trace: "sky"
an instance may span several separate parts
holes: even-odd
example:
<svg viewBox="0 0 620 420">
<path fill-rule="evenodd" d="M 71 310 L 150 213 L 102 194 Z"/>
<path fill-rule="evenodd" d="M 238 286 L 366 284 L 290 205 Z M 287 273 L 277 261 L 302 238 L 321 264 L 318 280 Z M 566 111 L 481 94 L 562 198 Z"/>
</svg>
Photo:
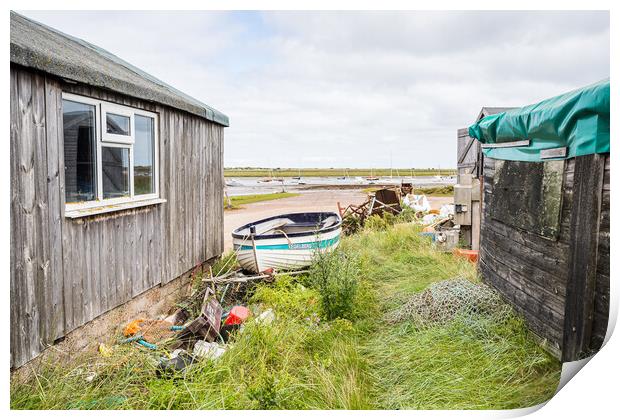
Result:
<svg viewBox="0 0 620 420">
<path fill-rule="evenodd" d="M 524 106 L 609 77 L 610 65 L 609 12 L 439 12 L 258 12 L 178 11 L 174 12 L 56 11 L 21 11 L 25 15 L 67 33 L 92 42 L 229 116 L 231 126 L 225 129 L 225 167 L 337 167 L 452 168 L 456 166 L 456 131 L 472 123 L 483 106 Z"/>
</svg>

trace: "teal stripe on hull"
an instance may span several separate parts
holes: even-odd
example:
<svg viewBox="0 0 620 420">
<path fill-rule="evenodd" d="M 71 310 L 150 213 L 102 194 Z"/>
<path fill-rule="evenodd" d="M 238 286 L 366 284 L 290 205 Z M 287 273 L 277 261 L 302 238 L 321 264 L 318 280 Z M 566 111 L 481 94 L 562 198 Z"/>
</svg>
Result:
<svg viewBox="0 0 620 420">
<path fill-rule="evenodd" d="M 340 235 L 333 238 L 324 240 L 300 243 L 286 244 L 262 245 L 256 245 L 256 250 L 287 250 L 320 249 L 327 248 L 334 245 L 339 241 Z M 235 250 L 251 250 L 254 248 L 250 245 L 234 245 Z"/>
</svg>

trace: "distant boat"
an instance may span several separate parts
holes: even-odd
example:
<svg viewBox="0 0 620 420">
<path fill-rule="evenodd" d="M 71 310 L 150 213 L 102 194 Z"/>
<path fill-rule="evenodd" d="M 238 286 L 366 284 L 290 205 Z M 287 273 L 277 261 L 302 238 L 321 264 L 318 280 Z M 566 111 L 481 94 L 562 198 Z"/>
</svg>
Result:
<svg viewBox="0 0 620 420">
<path fill-rule="evenodd" d="M 231 187 L 233 187 L 242 186 L 242 185 L 239 181 L 232 179 L 228 180 L 226 180 L 225 185 Z"/>
<path fill-rule="evenodd" d="M 342 180 L 344 180 L 348 178 L 348 172 L 345 168 L 343 171 L 343 176 L 339 177 L 337 177 L 337 179 Z"/>
<path fill-rule="evenodd" d="M 278 181 L 278 179 L 274 179 L 274 176 L 273 169 L 270 169 L 269 172 L 269 177 L 263 179 L 258 182 L 261 182 L 266 183 L 276 181 Z"/>
<path fill-rule="evenodd" d="M 294 177 L 292 177 L 292 179 L 297 180 L 301 180 L 301 171 L 299 168 L 298 176 Z"/>
<path fill-rule="evenodd" d="M 379 179 L 379 177 L 373 175 L 373 169 L 371 169 L 371 175 L 365 178 L 368 181 L 378 181 Z"/>
<path fill-rule="evenodd" d="M 303 268 L 310 265 L 317 251 L 331 251 L 337 247 L 340 239 L 342 218 L 335 212 L 311 212 L 309 213 L 295 213 L 279 215 L 249 223 L 236 229 L 232 233 L 234 250 L 237 254 L 237 260 L 242 268 L 257 273 L 261 272 L 270 268 L 287 270 Z"/>
</svg>

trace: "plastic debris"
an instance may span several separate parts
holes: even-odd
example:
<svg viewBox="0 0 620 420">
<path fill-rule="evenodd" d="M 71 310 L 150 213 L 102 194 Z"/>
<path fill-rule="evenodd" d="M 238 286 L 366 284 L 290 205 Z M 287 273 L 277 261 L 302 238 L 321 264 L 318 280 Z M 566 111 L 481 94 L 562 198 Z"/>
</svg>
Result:
<svg viewBox="0 0 620 420">
<path fill-rule="evenodd" d="M 200 340 L 194 344 L 193 355 L 197 357 L 206 358 L 213 360 L 220 358 L 225 352 L 227 350 L 227 346 L 216 342 L 208 342 Z"/>
<path fill-rule="evenodd" d="M 415 212 L 427 212 L 431 210 L 430 203 L 425 195 L 407 194 L 403 199 L 403 204 L 408 207 L 412 208 Z"/>
<path fill-rule="evenodd" d="M 135 335 L 139 330 L 140 332 L 140 324 L 146 320 L 143 319 L 138 319 L 131 321 L 125 328 L 123 332 L 123 333 L 125 337 L 129 337 Z"/>
<path fill-rule="evenodd" d="M 158 375 L 174 373 L 176 371 L 181 371 L 185 369 L 189 366 L 194 363 L 195 359 L 193 355 L 184 350 L 180 350 L 173 353 L 174 356 L 170 358 L 161 358 L 158 367 Z"/>
<path fill-rule="evenodd" d="M 470 262 L 475 263 L 478 261 L 478 251 L 476 250 L 472 250 L 457 248 L 455 248 L 452 253 L 456 256 L 467 258 Z"/>
<path fill-rule="evenodd" d="M 104 357 L 108 357 L 112 355 L 112 350 L 107 346 L 103 343 L 100 343 L 98 347 L 98 350 L 100 354 Z"/>
<path fill-rule="evenodd" d="M 269 308 L 257 316 L 256 320 L 257 322 L 262 324 L 267 325 L 271 324 L 275 319 L 276 318 L 275 313 L 273 309 Z"/>
<path fill-rule="evenodd" d="M 442 205 L 439 211 L 439 214 L 442 219 L 447 218 L 452 215 L 453 217 L 455 213 L 455 208 L 454 204 L 445 204 L 443 205 Z"/>
<path fill-rule="evenodd" d="M 433 223 L 438 219 L 439 219 L 439 215 L 435 214 L 427 214 L 422 217 L 422 223 L 426 225 L 429 225 Z"/>
<path fill-rule="evenodd" d="M 243 306 L 234 306 L 230 311 L 228 316 L 226 318 L 225 325 L 239 325 L 245 322 L 245 321 L 250 315 L 249 309 Z"/>
</svg>

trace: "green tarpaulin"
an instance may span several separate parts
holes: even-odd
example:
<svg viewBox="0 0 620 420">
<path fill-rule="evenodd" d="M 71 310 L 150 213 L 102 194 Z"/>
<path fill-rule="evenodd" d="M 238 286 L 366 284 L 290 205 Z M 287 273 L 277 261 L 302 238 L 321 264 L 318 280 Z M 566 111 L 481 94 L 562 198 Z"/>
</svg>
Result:
<svg viewBox="0 0 620 420">
<path fill-rule="evenodd" d="M 482 153 L 494 159 L 537 162 L 549 160 L 541 157 L 541 151 L 566 147 L 566 156 L 560 159 L 597 153 L 608 153 L 610 149 L 610 83 L 608 79 L 586 87 L 530 105 L 486 117 L 469 127 L 469 135 L 486 144 L 496 144 L 513 142 L 523 140 L 530 140 L 529 146 L 516 147 L 484 148 Z"/>
</svg>

